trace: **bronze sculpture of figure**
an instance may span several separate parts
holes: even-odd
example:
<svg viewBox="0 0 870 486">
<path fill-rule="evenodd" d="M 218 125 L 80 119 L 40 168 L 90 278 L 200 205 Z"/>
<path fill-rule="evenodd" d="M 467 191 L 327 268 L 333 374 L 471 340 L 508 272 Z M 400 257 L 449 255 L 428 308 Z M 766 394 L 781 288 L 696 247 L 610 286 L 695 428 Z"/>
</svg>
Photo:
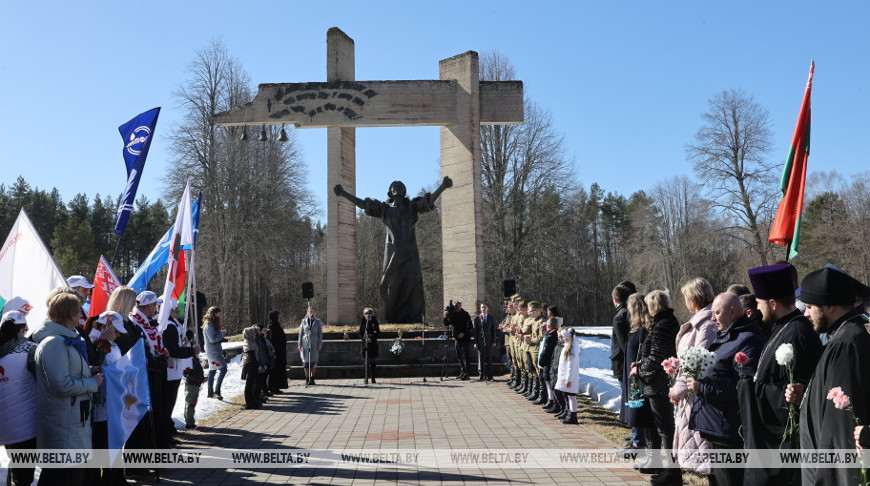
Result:
<svg viewBox="0 0 870 486">
<path fill-rule="evenodd" d="M 413 199 L 406 198 L 406 186 L 400 181 L 394 181 L 390 184 L 386 201 L 379 201 L 371 198 L 361 199 L 347 192 L 339 184 L 334 187 L 335 194 L 346 198 L 364 211 L 366 215 L 379 218 L 383 221 L 387 229 L 380 293 L 383 314 L 387 323 L 412 323 L 421 322 L 425 309 L 422 274 L 415 229 L 419 214 L 434 209 L 436 200 L 444 190 L 452 186 L 453 181 L 445 175 L 441 184 L 435 191 Z"/>
</svg>

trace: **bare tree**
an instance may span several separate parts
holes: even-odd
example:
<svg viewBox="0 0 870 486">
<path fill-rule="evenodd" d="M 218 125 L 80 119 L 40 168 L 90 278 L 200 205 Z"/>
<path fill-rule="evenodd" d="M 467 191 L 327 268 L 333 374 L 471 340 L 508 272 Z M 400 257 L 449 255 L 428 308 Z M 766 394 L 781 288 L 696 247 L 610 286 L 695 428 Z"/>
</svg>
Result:
<svg viewBox="0 0 870 486">
<path fill-rule="evenodd" d="M 199 286 L 209 297 L 209 302 L 221 304 L 228 327 L 238 329 L 253 322 L 264 322 L 270 308 L 283 308 L 288 316 L 292 314 L 291 298 L 298 296 L 299 283 L 310 278 L 312 249 L 311 204 L 304 191 L 306 174 L 291 130 L 289 142 L 277 143 L 277 128 L 263 129 L 265 137 L 250 133 L 251 142 L 239 140 L 243 129 L 218 127 L 212 119 L 215 114 L 251 101 L 252 95 L 249 78 L 237 60 L 233 59 L 220 41 L 216 40 L 197 53 L 188 70 L 189 77 L 175 94 L 186 118 L 172 130 L 172 146 L 176 155 L 173 174 L 167 178 L 167 199 L 175 202 L 187 177 L 193 177 L 194 186 L 204 191 L 198 255 Z"/>
<path fill-rule="evenodd" d="M 549 112 L 526 98 L 525 103 L 525 124 L 516 126 L 506 125 L 489 125 L 481 128 L 482 173 L 487 271 L 487 293 L 490 298 L 501 294 L 502 280 L 515 279 L 524 293 L 537 299 L 552 299 L 545 289 L 555 287 L 551 274 L 541 271 L 550 255 L 546 249 L 547 239 L 554 236 L 549 230 L 557 227 L 562 198 L 573 189 L 573 175 L 570 161 L 565 158 L 563 136 L 555 129 Z M 495 81 L 515 78 L 515 71 L 508 61 L 497 53 L 489 53 L 481 57 L 481 79 Z"/>
<path fill-rule="evenodd" d="M 709 111 L 702 114 L 703 124 L 695 136 L 695 142 L 687 145 L 687 155 L 694 165 L 694 170 L 718 208 L 734 219 L 737 224 L 730 226 L 736 230 L 733 234 L 756 253 L 762 265 L 767 265 L 769 249 L 764 222 L 768 221 L 773 202 L 775 169 L 780 163 L 764 160 L 771 146 L 771 123 L 768 111 L 742 90 L 729 90 L 716 94 L 709 102 Z"/>
</svg>

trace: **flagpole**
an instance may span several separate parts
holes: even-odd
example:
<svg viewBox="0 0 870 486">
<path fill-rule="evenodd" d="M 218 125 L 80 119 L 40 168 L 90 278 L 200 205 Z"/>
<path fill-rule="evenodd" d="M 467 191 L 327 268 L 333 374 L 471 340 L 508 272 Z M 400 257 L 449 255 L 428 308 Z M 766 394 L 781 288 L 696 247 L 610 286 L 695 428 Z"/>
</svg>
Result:
<svg viewBox="0 0 870 486">
<path fill-rule="evenodd" d="M 118 255 L 121 239 L 121 233 L 118 233 L 118 236 L 115 249 L 113 255 L 113 257 L 111 261 L 111 266 L 114 268 L 118 265 L 116 260 Z"/>
<path fill-rule="evenodd" d="M 788 263 L 791 250 L 792 240 L 787 240 L 786 250 L 785 257 L 785 262 Z"/>
</svg>

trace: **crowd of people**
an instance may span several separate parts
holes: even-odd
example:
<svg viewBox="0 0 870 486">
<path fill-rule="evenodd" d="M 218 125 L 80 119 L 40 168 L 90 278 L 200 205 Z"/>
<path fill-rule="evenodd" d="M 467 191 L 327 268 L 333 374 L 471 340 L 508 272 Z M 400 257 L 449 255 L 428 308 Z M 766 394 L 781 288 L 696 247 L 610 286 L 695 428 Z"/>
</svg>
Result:
<svg viewBox="0 0 870 486">
<path fill-rule="evenodd" d="M 508 387 L 544 409 L 566 424 L 577 424 L 577 395 L 579 391 L 579 362 L 580 342 L 574 328 L 563 325 L 563 320 L 557 306 L 546 306 L 538 301 L 527 301 L 519 294 L 513 294 L 505 305 L 505 317 L 497 328 L 504 333 L 507 358 L 511 369 Z"/>
<path fill-rule="evenodd" d="M 122 446 L 129 449 L 168 449 L 177 446 L 177 431 L 171 416 L 183 382 L 185 430 L 198 430 L 195 416 L 200 387 L 207 381 L 209 398 L 222 400 L 220 388 L 227 366 L 221 343 L 226 341 L 220 322 L 220 307 L 210 307 L 203 318 L 205 353 L 209 362 L 207 380 L 199 356 L 202 351 L 192 322 L 185 327 L 176 301 L 164 302 L 151 290 L 138 293 L 130 287 L 120 286 L 111 293 L 105 313 L 89 317 L 83 307 L 92 286 L 83 275 L 67 278 L 67 286 L 56 288 L 47 296 L 48 319 L 29 336 L 27 310 L 31 308 L 26 300 L 16 297 L 14 310 L 4 313 L 0 327 L 0 369 L 5 377 L 0 395 L 0 442 L 9 452 L 37 449 L 109 449 L 109 435 L 105 368 L 115 363 L 136 346 L 142 346 L 151 406 Z M 286 337 L 278 319 L 280 313 L 272 311 L 269 326 L 254 326 L 255 334 L 249 342 L 246 329 L 245 357 L 266 361 L 266 365 L 254 372 L 257 403 L 287 387 L 286 360 Z M 39 485 L 128 484 L 128 479 L 152 475 L 157 471 L 119 468 L 46 468 L 39 475 Z M 17 467 L 9 470 L 10 485 L 31 485 L 35 469 Z M 161 305 L 170 307 L 168 321 L 161 325 L 155 320 Z"/>
<path fill-rule="evenodd" d="M 641 296 L 630 281 L 621 283 L 612 290 L 612 301 L 617 310 L 613 320 L 611 361 L 614 376 L 621 381 L 623 402 L 619 419 L 632 428 L 623 452 L 640 451 L 645 460 L 634 467 L 651 475 L 651 484 L 682 484 L 683 474 L 700 475 L 714 485 L 753 485 L 786 484 L 823 485 L 860 483 L 861 467 L 822 467 L 808 463 L 799 468 L 786 468 L 771 464 L 755 463 L 743 468 L 711 464 L 709 452 L 719 450 L 852 450 L 870 445 L 870 431 L 861 425 L 870 420 L 870 329 L 866 308 L 870 288 L 832 265 L 809 273 L 799 284 L 796 269 L 786 262 L 751 269 L 747 274 L 753 289 L 737 284 L 717 295 L 707 280 L 694 277 L 680 289 L 691 318 L 680 326 L 667 292 L 658 289 Z"/>
</svg>

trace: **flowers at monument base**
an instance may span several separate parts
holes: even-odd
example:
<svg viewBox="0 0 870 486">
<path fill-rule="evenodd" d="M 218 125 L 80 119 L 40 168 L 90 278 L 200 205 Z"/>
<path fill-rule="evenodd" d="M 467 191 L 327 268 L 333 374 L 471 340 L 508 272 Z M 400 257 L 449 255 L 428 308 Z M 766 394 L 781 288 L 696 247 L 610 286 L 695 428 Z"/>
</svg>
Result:
<svg viewBox="0 0 870 486">
<path fill-rule="evenodd" d="M 398 337 L 394 341 L 389 351 L 397 357 L 397 358 L 401 355 L 404 350 L 405 345 L 402 338 L 403 332 L 401 329 L 398 332 Z"/>
</svg>

